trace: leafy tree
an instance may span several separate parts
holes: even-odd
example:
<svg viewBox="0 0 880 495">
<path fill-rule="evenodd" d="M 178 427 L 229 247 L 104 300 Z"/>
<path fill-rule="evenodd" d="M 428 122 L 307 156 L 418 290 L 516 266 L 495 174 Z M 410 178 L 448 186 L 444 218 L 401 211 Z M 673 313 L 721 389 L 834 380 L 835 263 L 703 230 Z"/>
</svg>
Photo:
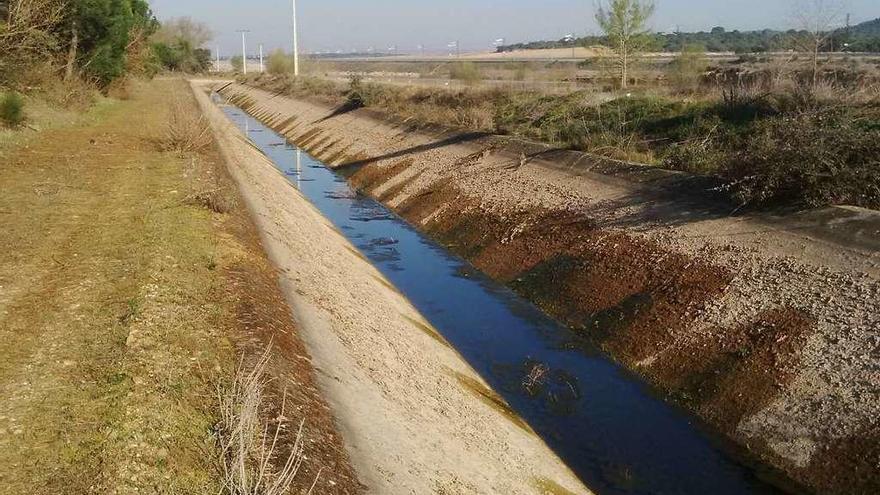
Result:
<svg viewBox="0 0 880 495">
<path fill-rule="evenodd" d="M 819 65 L 819 55 L 833 34 L 832 27 L 839 19 L 843 9 L 841 3 L 831 0 L 797 0 L 796 5 L 796 17 L 802 28 L 796 39 L 796 45 L 800 51 L 807 52 L 811 58 L 812 68 L 811 73 L 812 77 L 811 82 L 813 88 L 818 84 Z"/>
<path fill-rule="evenodd" d="M 654 3 L 650 0 L 611 0 L 607 7 L 600 4 L 597 9 L 595 16 L 598 23 L 604 32 L 616 54 L 617 60 L 621 75 L 621 88 L 626 88 L 628 83 L 628 71 L 631 59 L 639 52 L 648 41 L 650 30 L 646 27 L 648 19 L 654 14 Z"/>
<path fill-rule="evenodd" d="M 133 41 L 147 36 L 156 30 L 158 24 L 145 0 L 71 0 L 68 7 L 72 10 L 69 19 L 69 30 L 72 34 L 71 45 L 72 60 L 76 60 L 85 73 L 96 79 L 100 83 L 105 85 L 125 73 L 128 51 Z"/>
<path fill-rule="evenodd" d="M 162 43 L 153 43 L 152 50 L 155 61 L 162 69 L 190 73 L 199 73 L 207 71 L 211 65 L 211 54 L 210 50 L 202 48 L 194 48 L 186 42 L 180 41 L 172 45 Z"/>
<path fill-rule="evenodd" d="M 167 21 L 155 34 L 152 39 L 152 46 L 153 54 L 157 63 L 166 70 L 193 73 L 203 72 L 209 69 L 211 62 L 211 52 L 201 47 L 214 36 L 205 25 L 184 17 Z"/>
</svg>

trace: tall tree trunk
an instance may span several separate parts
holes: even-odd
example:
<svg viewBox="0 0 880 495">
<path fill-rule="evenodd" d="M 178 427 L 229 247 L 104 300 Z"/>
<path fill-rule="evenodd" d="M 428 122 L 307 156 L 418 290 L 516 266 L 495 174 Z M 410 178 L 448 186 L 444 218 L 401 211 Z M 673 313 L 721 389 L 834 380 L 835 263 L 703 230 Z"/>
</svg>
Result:
<svg viewBox="0 0 880 495">
<path fill-rule="evenodd" d="M 70 80 L 73 76 L 78 48 L 78 30 L 75 22 L 72 29 L 72 38 L 68 54 L 64 81 Z"/>
<path fill-rule="evenodd" d="M 621 45 L 622 59 L 621 89 L 626 89 L 628 85 L 628 56 L 626 43 L 622 41 Z"/>
</svg>

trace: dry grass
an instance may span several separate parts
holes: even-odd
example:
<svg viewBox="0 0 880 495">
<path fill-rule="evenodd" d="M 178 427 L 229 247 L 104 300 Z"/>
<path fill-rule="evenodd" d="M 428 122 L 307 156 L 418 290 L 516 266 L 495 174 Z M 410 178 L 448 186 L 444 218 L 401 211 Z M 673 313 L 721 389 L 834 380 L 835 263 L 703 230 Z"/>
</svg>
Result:
<svg viewBox="0 0 880 495">
<path fill-rule="evenodd" d="M 180 154 L 195 153 L 203 150 L 211 144 L 211 131 L 203 115 L 194 109 L 191 95 L 177 97 L 173 100 L 168 116 L 164 134 L 158 141 L 158 146 L 161 151 L 172 152 Z"/>
<path fill-rule="evenodd" d="M 279 416 L 271 421 L 264 421 L 265 388 L 268 383 L 266 371 L 272 352 L 271 344 L 250 370 L 243 360 L 232 383 L 228 386 L 220 385 L 217 389 L 217 396 L 220 407 L 220 420 L 216 428 L 216 435 L 221 454 L 220 464 L 225 492 L 231 495 L 285 495 L 294 482 L 305 457 L 303 438 L 303 422 L 299 423 L 293 443 L 286 455 L 282 455 L 280 439 L 291 433 L 289 420 L 285 416 L 286 396 L 282 401 Z M 311 493 L 318 482 L 316 477 L 307 493 Z"/>
<path fill-rule="evenodd" d="M 125 102 L 110 102 L 85 117 L 47 132 L 22 131 L 20 139 L 0 144 L 0 181 L 3 185 L 0 207 L 4 235 L 0 236 L 0 448 L 0 493 L 164 493 L 191 494 L 217 493 L 222 484 L 205 450 L 215 451 L 211 435 L 215 419 L 214 385 L 218 377 L 232 377 L 234 357 L 228 331 L 234 324 L 235 303 L 227 293 L 224 269 L 242 249 L 218 230 L 216 218 L 201 209 L 181 207 L 189 161 L 142 145 L 163 123 L 167 95 L 189 91 L 183 83 L 156 81 Z"/>
</svg>

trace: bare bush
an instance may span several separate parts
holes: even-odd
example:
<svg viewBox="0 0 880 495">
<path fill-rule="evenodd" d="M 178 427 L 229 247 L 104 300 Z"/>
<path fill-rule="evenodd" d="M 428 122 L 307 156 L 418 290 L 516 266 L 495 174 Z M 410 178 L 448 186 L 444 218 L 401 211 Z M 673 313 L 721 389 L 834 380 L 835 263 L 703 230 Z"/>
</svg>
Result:
<svg viewBox="0 0 880 495">
<path fill-rule="evenodd" d="M 58 48 L 57 29 L 64 20 L 66 4 L 65 0 L 11 0 L 7 5 L 8 12 L 5 20 L 0 18 L 0 80 L 7 80 L 20 73 L 22 69 L 31 65 L 34 61 L 48 59 Z"/>
<path fill-rule="evenodd" d="M 211 143 L 211 136 L 210 129 L 204 116 L 192 107 L 194 106 L 182 98 L 177 98 L 172 103 L 164 135 L 159 141 L 159 147 L 161 151 L 170 151 L 182 154 L 201 151 Z"/>
<path fill-rule="evenodd" d="M 833 35 L 835 26 L 839 21 L 844 10 L 843 3 L 837 0 L 796 0 L 795 5 L 795 16 L 804 34 L 795 38 L 795 45 L 799 51 L 809 54 L 811 62 L 811 87 L 816 86 L 819 81 L 819 54 Z"/>
<path fill-rule="evenodd" d="M 250 370 L 242 362 L 231 385 L 227 387 L 218 386 L 217 393 L 220 409 L 220 420 L 216 428 L 217 441 L 221 450 L 221 467 L 225 492 L 230 495 L 282 495 L 288 493 L 304 460 L 303 421 L 299 424 L 292 447 L 287 455 L 279 459 L 281 447 L 279 442 L 289 428 L 289 424 L 284 415 L 285 400 L 282 401 L 280 412 L 274 426 L 263 420 L 262 411 L 267 383 L 266 369 L 270 359 L 271 346 Z M 308 492 L 312 492 L 317 482 L 317 477 Z"/>
<path fill-rule="evenodd" d="M 735 74 L 734 76 L 723 80 L 719 80 L 719 87 L 722 104 L 728 109 L 734 109 L 751 106 L 755 104 L 760 100 L 766 97 L 768 93 L 764 84 L 757 82 L 744 79 Z"/>
<path fill-rule="evenodd" d="M 212 39 L 214 35 L 210 28 L 202 22 L 196 21 L 189 17 L 180 17 L 169 19 L 164 21 L 161 27 L 152 37 L 153 41 L 172 45 L 178 43 L 185 43 L 192 47 L 200 47 L 204 45 Z"/>
</svg>

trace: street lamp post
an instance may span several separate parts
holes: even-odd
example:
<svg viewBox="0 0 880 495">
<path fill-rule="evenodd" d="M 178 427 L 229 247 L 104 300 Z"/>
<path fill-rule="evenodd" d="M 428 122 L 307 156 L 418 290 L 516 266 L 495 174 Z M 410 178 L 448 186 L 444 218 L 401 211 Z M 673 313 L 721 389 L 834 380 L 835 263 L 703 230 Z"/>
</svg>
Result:
<svg viewBox="0 0 880 495">
<path fill-rule="evenodd" d="M 251 32 L 248 30 L 239 30 L 236 32 L 240 32 L 242 36 L 242 69 L 243 75 L 247 75 L 247 65 L 246 42 L 246 33 Z"/>
<path fill-rule="evenodd" d="M 294 75 L 295 77 L 299 75 L 298 35 L 297 30 L 297 13 L 296 0 L 292 0 L 293 14 L 292 23 L 293 21 L 293 48 L 294 70 Z"/>
</svg>

